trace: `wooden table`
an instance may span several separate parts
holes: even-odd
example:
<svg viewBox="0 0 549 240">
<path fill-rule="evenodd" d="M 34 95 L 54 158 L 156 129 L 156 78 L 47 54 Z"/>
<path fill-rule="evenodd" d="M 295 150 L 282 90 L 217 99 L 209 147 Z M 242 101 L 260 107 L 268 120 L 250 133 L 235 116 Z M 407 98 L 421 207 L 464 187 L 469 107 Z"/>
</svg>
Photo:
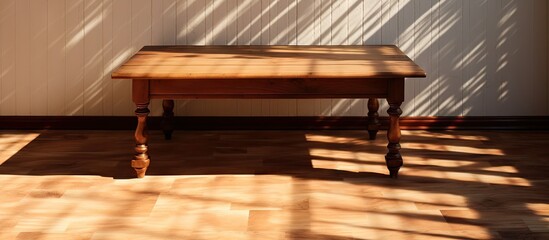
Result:
<svg viewBox="0 0 549 240">
<path fill-rule="evenodd" d="M 138 122 L 135 134 L 136 145 L 135 149 L 136 153 L 131 163 L 139 178 L 144 177 L 150 162 L 146 129 L 146 121 L 149 111 L 148 107 L 150 99 L 163 99 L 164 119 L 164 131 L 166 139 L 170 139 L 173 129 L 173 117 L 174 99 L 235 98 L 312 98 L 368 98 L 368 130 L 370 139 L 375 139 L 379 126 L 378 118 L 379 98 L 386 98 L 390 106 L 387 112 L 391 118 L 388 133 L 388 152 L 385 157 L 391 177 L 396 178 L 403 161 L 400 152 L 400 135 L 399 118 L 402 112 L 400 107 L 404 99 L 404 78 L 425 77 L 425 72 L 395 46 L 146 46 L 111 74 L 114 79 L 133 79 L 133 100 L 137 107 L 136 112 Z"/>
</svg>

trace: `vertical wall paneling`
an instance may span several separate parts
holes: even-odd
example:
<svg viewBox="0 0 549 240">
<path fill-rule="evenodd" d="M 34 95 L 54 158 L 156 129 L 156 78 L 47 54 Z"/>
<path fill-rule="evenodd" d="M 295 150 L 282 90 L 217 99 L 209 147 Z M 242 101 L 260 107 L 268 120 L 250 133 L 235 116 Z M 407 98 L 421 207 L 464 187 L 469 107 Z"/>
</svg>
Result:
<svg viewBox="0 0 549 240">
<path fill-rule="evenodd" d="M 212 8 L 213 15 L 213 19 L 212 26 L 213 24 L 212 35 L 212 40 L 214 45 L 227 45 L 227 23 L 226 19 L 227 15 L 227 1 L 213 1 Z"/>
<path fill-rule="evenodd" d="M 206 26 L 205 21 L 206 15 L 205 7 L 206 9 L 206 1 L 202 0 L 188 0 L 187 3 L 187 44 L 192 45 L 205 45 L 206 31 Z"/>
<path fill-rule="evenodd" d="M 416 11 L 414 1 L 410 0 L 399 0 L 398 5 L 398 10 L 397 20 L 398 26 L 398 44 L 402 51 L 406 53 L 412 60 L 416 60 L 415 43 L 415 29 L 417 20 L 415 13 Z M 405 84 L 405 100 L 401 107 L 404 114 L 415 116 L 418 115 L 415 109 L 415 86 L 417 82 L 425 79 L 415 79 L 406 79 Z"/>
<path fill-rule="evenodd" d="M 332 16 L 332 20 L 331 25 L 332 29 L 331 33 L 332 45 L 348 45 L 349 41 L 348 40 L 349 35 L 348 34 L 348 19 L 349 13 L 348 0 L 338 0 L 332 2 L 332 8 L 331 12 Z"/>
<path fill-rule="evenodd" d="M 16 60 L 15 64 L 16 68 L 16 89 L 15 93 L 16 101 L 16 115 L 31 115 L 30 106 L 30 99 L 31 95 L 27 94 L 30 90 L 30 30 L 30 0 L 16 0 L 16 7 Z"/>
<path fill-rule="evenodd" d="M 470 23 L 471 11 L 471 0 L 463 0 L 461 8 L 461 20 L 462 24 L 461 29 L 462 49 L 461 62 L 461 73 L 462 79 L 460 84 L 460 88 L 461 96 L 456 95 L 459 100 L 460 98 L 461 106 L 461 115 L 465 115 L 466 112 L 470 113 L 472 108 L 466 106 L 467 102 L 465 98 L 469 98 L 472 97 L 466 94 L 473 92 L 468 89 L 471 89 L 464 84 L 472 84 L 471 76 L 469 67 L 473 65 L 473 59 L 468 57 L 471 52 L 474 48 L 470 47 L 474 44 L 474 38 L 472 35 Z M 474 107 L 477 108 L 481 106 L 481 105 Z"/>
<path fill-rule="evenodd" d="M 103 115 L 102 97 L 103 65 L 103 56 L 102 35 L 103 31 L 102 27 L 102 15 L 103 7 L 102 0 L 85 0 L 84 3 L 84 70 L 84 95 L 83 93 L 84 104 L 83 109 L 84 115 Z"/>
<path fill-rule="evenodd" d="M 464 9 L 464 27 L 463 36 L 467 39 L 464 43 L 464 57 L 463 61 L 464 75 L 464 82 L 462 86 L 463 98 L 463 114 L 467 116 L 482 116 L 486 114 L 485 103 L 485 91 L 487 75 L 486 63 L 487 51 L 486 33 L 487 15 L 487 0 L 468 0 Z"/>
<path fill-rule="evenodd" d="M 495 100 L 492 106 L 494 109 L 494 114 L 500 114 L 509 115 L 517 112 L 517 109 L 512 109 L 515 105 L 511 102 L 514 94 L 511 93 L 512 83 L 509 79 L 517 79 L 518 74 L 512 73 L 512 68 L 516 68 L 516 62 L 513 61 L 517 54 L 516 50 L 512 52 L 508 52 L 507 49 L 516 44 L 520 44 L 517 34 L 516 23 L 518 19 L 516 2 L 512 0 L 500 1 L 497 9 L 499 9 L 499 18 L 497 18 L 496 45 L 496 57 L 495 61 L 496 69 L 496 79 L 494 79 L 492 87 L 495 92 L 494 96 Z M 519 85 L 524 83 L 521 78 Z"/>
<path fill-rule="evenodd" d="M 65 94 L 65 78 L 66 74 L 65 67 L 65 48 L 66 44 L 65 39 L 66 35 L 65 22 L 65 0 L 48 0 L 48 76 L 48 82 L 47 86 L 48 98 L 48 115 L 66 115 L 65 108 L 66 103 Z"/>
<path fill-rule="evenodd" d="M 270 12 L 272 7 L 273 1 L 267 0 L 261 0 L 261 13 L 260 11 L 261 19 L 261 45 L 269 45 L 270 41 Z"/>
<path fill-rule="evenodd" d="M 439 15 L 440 20 L 439 44 L 439 70 L 442 74 L 440 75 L 438 104 L 440 109 L 438 115 L 445 116 L 458 116 L 462 115 L 462 99 L 461 101 L 462 92 L 460 91 L 463 79 L 462 76 L 462 62 L 463 58 L 462 52 L 463 46 L 462 42 L 463 0 L 441 0 L 440 10 Z"/>
<path fill-rule="evenodd" d="M 0 115 L 133 115 L 134 106 L 131 100 L 131 80 L 111 80 L 110 73 L 144 45 L 152 44 L 159 45 L 187 44 L 200 45 L 269 45 L 396 44 L 427 71 L 427 79 L 406 79 L 406 100 L 402 107 L 405 116 L 508 116 L 549 114 L 548 44 L 549 5 L 545 0 L 259 0 L 0 0 Z M 225 116 L 238 115 L 249 116 L 364 116 L 368 109 L 363 99 L 289 99 L 227 100 L 216 99 L 212 100 L 184 100 L 176 102 L 176 115 Z M 150 107 L 153 115 L 161 115 L 161 100 L 152 100 Z M 386 115 L 387 103 L 382 99 L 380 114 Z"/>
<path fill-rule="evenodd" d="M 500 71 L 499 64 L 501 55 L 499 46 L 500 38 L 499 32 L 500 30 L 501 8 L 501 1 L 487 1 L 487 21 L 486 34 L 487 56 L 487 63 L 486 67 L 487 71 L 485 94 L 485 103 L 486 115 L 491 116 L 496 116 L 500 110 L 500 109 L 505 107 L 499 104 L 500 98 L 499 92 L 500 84 Z"/>
<path fill-rule="evenodd" d="M 164 37 L 163 26 L 164 10 L 164 1 L 157 1 L 151 0 L 151 44 L 154 45 L 163 45 L 164 41 L 163 39 Z"/>
<path fill-rule="evenodd" d="M 179 45 L 183 45 L 187 44 L 187 0 L 176 0 L 176 23 L 177 35 L 177 39 L 176 43 Z"/>
<path fill-rule="evenodd" d="M 113 115 L 113 81 L 110 76 L 112 71 L 114 67 L 113 60 L 113 5 L 112 0 L 102 0 L 102 47 L 103 57 L 102 61 L 103 67 L 102 90 L 102 104 L 103 114 L 108 116 Z"/>
<path fill-rule="evenodd" d="M 535 0 L 530 1 L 519 1 L 522 3 L 517 3 L 518 7 L 519 24 L 517 22 L 518 36 L 520 36 L 520 46 L 528 46 L 523 51 L 519 51 L 518 58 L 524 60 L 520 62 L 520 69 L 515 72 L 523 75 L 519 78 L 509 80 L 514 82 L 518 79 L 522 79 L 526 80 L 521 88 L 513 92 L 518 93 L 515 101 L 518 102 L 526 98 L 529 100 L 523 104 L 518 104 L 521 105 L 516 107 L 520 109 L 519 115 L 536 115 L 536 106 L 542 106 L 538 103 L 542 101 L 543 97 L 538 95 L 538 91 L 535 90 L 536 84 L 534 78 L 534 51 L 540 51 L 542 48 L 536 49 L 528 45 L 535 43 L 534 32 L 535 24 L 533 23 L 534 11 L 534 4 Z M 525 43 L 525 39 L 530 39 L 531 43 L 529 44 Z"/>
<path fill-rule="evenodd" d="M 532 104 L 531 114 L 536 115 L 549 115 L 547 110 L 548 104 L 546 100 L 549 93 L 547 90 L 549 84 L 547 62 L 547 58 L 549 55 L 547 52 L 549 42 L 547 36 L 549 25 L 548 27 L 546 19 L 548 15 L 546 11 L 548 3 L 543 0 L 534 0 L 532 8 L 533 12 L 531 20 L 532 22 L 533 34 L 532 38 L 534 42 L 529 47 L 531 48 L 533 61 L 532 64 L 532 95 L 536 102 Z M 545 82 L 536 80 L 537 79 L 548 79 Z M 545 105 L 540 103 L 545 102 Z"/>
<path fill-rule="evenodd" d="M 432 53 L 432 71 L 426 74 L 431 76 L 432 81 L 431 90 L 431 95 L 429 96 L 431 104 L 431 108 L 432 112 L 431 116 L 438 116 L 439 112 L 439 106 L 438 104 L 440 84 L 441 80 L 440 77 L 440 57 L 439 46 L 441 45 L 440 40 L 440 0 L 432 0 L 433 6 L 431 11 L 432 33 L 432 41 L 430 46 L 432 50 L 431 55 Z"/>
<path fill-rule="evenodd" d="M 315 17 L 315 0 L 298 0 L 297 3 L 297 31 L 298 35 L 297 38 L 297 45 L 314 45 L 316 36 L 315 35 L 314 27 Z"/>
<path fill-rule="evenodd" d="M 332 15 L 331 13 L 332 9 L 332 1 L 334 0 L 320 0 L 320 4 L 318 6 L 319 13 L 318 17 L 320 17 L 320 45 L 331 45 L 332 43 L 332 37 L 331 39 L 332 33 L 331 34 Z"/>
<path fill-rule="evenodd" d="M 347 14 L 348 22 L 348 44 L 353 45 L 362 45 L 364 41 L 363 36 L 364 9 L 364 0 L 348 0 Z"/>
<path fill-rule="evenodd" d="M 175 45 L 176 41 L 177 17 L 176 0 L 163 0 L 162 11 L 162 23 L 163 45 Z"/>
<path fill-rule="evenodd" d="M 262 23 L 262 1 L 256 0 L 250 0 L 249 4 L 250 4 L 249 10 L 250 18 L 250 25 L 251 23 L 250 30 L 250 44 L 253 45 L 261 45 Z"/>
<path fill-rule="evenodd" d="M 271 16 L 271 20 L 272 22 L 271 27 L 272 31 L 271 32 L 271 36 L 274 40 L 274 45 L 288 45 L 289 43 L 288 39 L 289 31 L 288 7 L 288 1 L 292 0 L 278 0 L 275 4 Z"/>
<path fill-rule="evenodd" d="M 414 33 L 415 57 L 415 61 L 427 72 L 429 72 L 428 76 L 424 79 L 418 79 L 412 83 L 414 83 L 414 115 L 421 116 L 432 116 L 436 113 L 434 109 L 435 103 L 432 97 L 432 90 L 434 86 L 434 79 L 432 66 L 433 62 L 432 58 L 433 54 L 433 46 L 436 40 L 433 40 L 434 34 L 433 22 L 431 20 L 436 8 L 432 1 L 428 0 L 429 1 L 414 1 L 415 15 L 415 29 Z"/>
<path fill-rule="evenodd" d="M 16 69 L 16 0 L 3 0 L 0 4 L 1 13 L 0 20 L 1 23 L 0 28 L 2 39 L 1 59 L 2 63 L 1 82 L 2 88 L 1 86 L 0 112 L 4 115 L 14 115 L 17 113 L 16 96 L 16 77 L 17 79 Z"/>
<path fill-rule="evenodd" d="M 314 0 L 314 45 L 320 45 L 321 33 L 321 25 L 320 27 L 321 21 L 321 10 L 322 4 L 321 0 Z"/>
<path fill-rule="evenodd" d="M 525 39 L 531 39 L 532 33 L 532 24 L 521 19 L 528 19 L 531 15 L 531 5 L 532 1 L 509 0 L 507 1 L 502 1 L 502 17 L 500 21 L 501 30 L 499 29 L 500 36 L 499 43 L 501 52 L 499 66 L 501 74 L 501 79 L 499 95 L 500 103 L 505 107 L 499 111 L 507 115 L 526 115 L 530 112 L 535 101 L 531 93 L 532 89 L 531 68 L 532 61 L 531 56 L 531 49 L 526 47 Z"/>
<path fill-rule="evenodd" d="M 66 115 L 83 115 L 84 75 L 84 22 L 84 4 L 83 0 L 65 0 L 66 22 L 65 21 L 66 32 L 66 62 L 65 95 Z"/>
<path fill-rule="evenodd" d="M 398 44 L 398 0 L 382 0 L 381 13 L 381 26 L 382 44 Z"/>
<path fill-rule="evenodd" d="M 519 12 L 516 0 L 501 0 L 501 13 L 498 25 L 498 40 L 497 45 L 498 55 L 497 62 L 499 77 L 497 85 L 497 95 L 498 113 L 502 113 L 506 115 L 518 114 L 519 110 L 515 108 L 519 107 L 514 102 L 518 96 L 511 90 L 519 84 L 518 89 L 523 89 L 520 85 L 524 85 L 528 80 L 521 77 L 521 74 L 514 72 L 520 69 L 515 59 L 517 58 L 518 51 L 509 52 L 507 49 L 511 49 L 511 46 L 520 44 L 520 39 L 517 23 Z"/>
<path fill-rule="evenodd" d="M 296 45 L 297 43 L 297 35 L 298 37 L 297 30 L 297 0 L 288 0 L 287 5 L 288 5 L 287 9 L 288 17 L 288 44 L 291 45 Z"/>
<path fill-rule="evenodd" d="M 33 54 L 29 54 L 29 69 L 25 69 L 25 71 L 29 71 L 29 92 L 22 94 L 29 95 L 30 101 L 30 111 L 31 115 L 47 115 L 47 99 L 48 97 L 47 92 L 48 58 L 47 60 L 48 44 L 48 37 L 47 33 L 48 29 L 47 20 L 47 12 L 48 0 L 31 0 L 29 7 L 29 32 L 30 32 L 28 44 L 29 52 Z"/>
<path fill-rule="evenodd" d="M 132 10 L 133 0 L 112 0 L 112 15 L 113 29 L 112 38 L 113 64 L 114 68 L 120 65 L 132 55 L 134 51 L 132 41 Z M 133 111 L 135 108 L 132 103 L 131 98 L 131 81 L 122 79 L 113 79 L 113 115 L 133 115 Z"/>
<path fill-rule="evenodd" d="M 363 28 L 362 34 L 363 39 L 363 43 L 367 45 L 377 45 L 381 44 L 381 22 L 382 12 L 381 8 L 382 4 L 381 5 L 381 0 L 364 0 L 363 7 L 363 18 L 362 22 Z"/>
<path fill-rule="evenodd" d="M 238 8 L 238 0 L 227 0 L 227 10 L 225 16 L 225 20 L 223 21 L 227 21 L 227 44 L 230 45 L 236 45 L 238 40 L 238 28 L 237 24 Z"/>
<path fill-rule="evenodd" d="M 142 47 L 146 45 L 150 45 L 152 40 L 152 32 L 151 0 L 133 0 L 131 10 L 132 17 L 131 28 L 132 38 L 133 52 L 139 51 Z"/>
<path fill-rule="evenodd" d="M 206 30 L 205 37 L 205 44 L 208 45 L 212 45 L 213 39 L 212 33 L 213 31 L 213 4 L 214 0 L 205 0 L 205 7 L 204 11 L 205 15 L 205 32 Z"/>
<path fill-rule="evenodd" d="M 238 0 L 237 3 L 237 45 L 250 45 L 251 36 L 250 31 L 251 33 L 251 19 L 250 8 L 251 0 Z"/>
</svg>

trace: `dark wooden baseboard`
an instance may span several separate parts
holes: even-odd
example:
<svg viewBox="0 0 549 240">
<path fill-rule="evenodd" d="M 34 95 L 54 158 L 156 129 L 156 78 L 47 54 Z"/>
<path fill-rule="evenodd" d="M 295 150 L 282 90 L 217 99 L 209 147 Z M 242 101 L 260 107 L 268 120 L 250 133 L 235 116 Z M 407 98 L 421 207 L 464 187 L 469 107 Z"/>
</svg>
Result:
<svg viewBox="0 0 549 240">
<path fill-rule="evenodd" d="M 176 129 L 185 130 L 311 130 L 330 129 L 341 130 L 366 129 L 367 123 L 367 117 L 176 117 Z M 411 130 L 421 129 L 428 130 L 445 130 L 449 129 L 462 130 L 549 130 L 549 116 L 538 116 L 534 117 L 401 117 L 401 128 Z M 104 116 L 97 117 L 79 116 L 0 116 L 0 129 L 7 130 L 30 130 L 45 129 L 68 130 L 133 130 L 136 125 L 136 118 L 129 116 L 118 117 Z M 159 129 L 161 117 L 149 117 L 149 129 Z M 387 117 L 381 117 L 381 129 L 386 129 L 388 125 Z"/>
</svg>

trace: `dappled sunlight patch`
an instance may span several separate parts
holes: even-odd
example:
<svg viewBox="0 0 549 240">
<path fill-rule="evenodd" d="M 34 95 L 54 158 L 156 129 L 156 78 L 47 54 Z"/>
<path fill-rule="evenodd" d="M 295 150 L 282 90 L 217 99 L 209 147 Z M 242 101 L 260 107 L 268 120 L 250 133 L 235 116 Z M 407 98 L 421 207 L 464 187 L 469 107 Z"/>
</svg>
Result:
<svg viewBox="0 0 549 240">
<path fill-rule="evenodd" d="M 492 184 L 514 186 L 522 186 L 527 187 L 532 186 L 530 182 L 526 179 L 518 177 L 502 176 L 493 175 L 487 174 L 471 173 L 455 170 L 456 171 L 448 170 L 442 171 L 438 170 L 420 169 L 419 168 L 413 169 L 407 169 L 403 168 L 401 171 L 402 175 L 408 176 L 419 177 L 427 177 L 431 179 L 437 179 L 445 181 L 474 182 L 488 184 Z"/>
<path fill-rule="evenodd" d="M 413 164 L 412 168 L 415 167 L 430 167 L 453 168 L 459 168 L 464 169 L 468 167 L 472 168 L 487 167 L 492 166 L 487 162 L 483 162 L 472 160 L 462 160 L 442 159 L 434 157 L 410 156 L 405 158 L 405 163 L 409 166 Z"/>
<path fill-rule="evenodd" d="M 484 155 L 505 156 L 501 149 L 482 148 L 466 146 L 460 146 L 444 144 L 426 143 L 422 143 L 406 142 L 401 144 L 403 148 L 408 149 L 424 150 L 435 151 L 443 151 L 459 153 L 474 154 Z"/>
<path fill-rule="evenodd" d="M 403 130 L 402 133 L 403 136 L 424 137 L 428 138 L 447 139 L 463 140 L 478 141 L 487 141 L 490 139 L 485 136 L 478 135 L 464 134 L 461 132 L 446 131 L 442 132 L 442 131 L 437 132 L 427 131 L 413 131 Z"/>
<path fill-rule="evenodd" d="M 343 162 L 335 160 L 329 160 L 311 159 L 313 168 L 322 169 L 334 169 L 352 172 L 359 172 L 364 170 L 362 164 L 356 163 Z"/>
<path fill-rule="evenodd" d="M 467 197 L 460 195 L 448 193 L 426 191 L 420 188 L 418 190 L 398 189 L 392 189 L 388 191 L 384 191 L 383 197 L 387 199 L 397 199 L 401 201 L 406 201 L 414 204 L 415 207 L 419 210 L 454 209 L 466 209 L 470 207 L 468 203 Z"/>
<path fill-rule="evenodd" d="M 27 145 L 38 137 L 41 133 L 0 133 L 0 165 L 17 153 Z"/>
<path fill-rule="evenodd" d="M 343 144 L 366 145 L 368 145 L 374 143 L 374 142 L 363 139 L 349 137 L 339 136 L 322 135 L 316 134 L 306 134 L 305 136 L 307 141 L 310 142 L 332 143 Z"/>
<path fill-rule="evenodd" d="M 321 239 L 373 238 L 383 239 L 488 239 L 497 237 L 501 229 L 545 233 L 549 214 L 541 191 L 544 180 L 529 181 L 523 171 L 521 158 L 509 154 L 505 145 L 486 144 L 472 138 L 465 139 L 409 136 L 408 140 L 416 149 L 403 147 L 404 166 L 398 180 L 388 178 L 385 164 L 386 140 L 366 141 L 367 133 L 363 131 L 319 132 L 305 134 L 292 132 L 279 141 L 270 140 L 282 137 L 280 132 L 261 132 L 264 142 L 254 142 L 256 132 L 239 132 L 228 138 L 208 138 L 203 149 L 216 149 L 237 144 L 258 160 L 252 171 L 229 171 L 248 167 L 247 157 L 240 153 L 235 154 L 238 164 L 229 166 L 225 159 L 198 158 L 203 167 L 218 169 L 211 174 L 189 171 L 186 161 L 180 163 L 186 171 L 160 174 L 171 166 L 162 162 L 174 155 L 162 156 L 159 151 L 154 155 L 159 171 L 142 179 L 118 179 L 67 172 L 67 175 L 39 175 L 18 174 L 0 175 L 0 189 L 3 193 L 0 203 L 0 225 L 15 231 L 38 232 L 53 236 L 71 236 L 91 234 L 95 237 L 182 239 L 272 239 L 288 238 Z M 87 144 L 73 140 L 73 133 L 55 134 L 48 138 L 49 142 L 65 141 L 72 146 L 65 151 L 72 152 Z M 26 152 L 34 152 L 42 146 L 34 146 L 21 153 L 22 158 L 13 158 L 14 163 L 24 162 Z M 203 133 L 188 132 L 184 142 Z M 446 151 L 432 149 L 437 142 L 446 147 Z M 56 167 L 60 162 L 56 161 L 47 167 Z M 125 161 L 116 168 L 128 167 Z M 164 143 L 159 141 L 157 149 L 162 149 Z M 483 153 L 484 146 L 490 146 L 487 153 Z M 453 148 L 465 145 L 470 148 Z"/>
<path fill-rule="evenodd" d="M 352 160 L 358 163 L 367 163 L 375 160 L 379 158 L 379 154 L 373 153 L 352 151 L 336 150 L 317 148 L 312 148 L 308 150 L 312 158 L 319 157 L 330 159 L 337 161 L 338 159 L 345 160 Z"/>
<path fill-rule="evenodd" d="M 532 232 L 549 232 L 549 203 L 526 203 L 526 207 L 536 215 L 523 216 L 522 218 Z"/>
</svg>

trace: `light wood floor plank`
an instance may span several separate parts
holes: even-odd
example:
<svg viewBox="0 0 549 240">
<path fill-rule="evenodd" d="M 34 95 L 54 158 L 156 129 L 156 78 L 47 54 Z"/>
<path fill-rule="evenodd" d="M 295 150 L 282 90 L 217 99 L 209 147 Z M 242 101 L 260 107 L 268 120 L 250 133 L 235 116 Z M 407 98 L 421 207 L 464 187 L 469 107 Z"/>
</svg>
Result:
<svg viewBox="0 0 549 240">
<path fill-rule="evenodd" d="M 133 131 L 0 131 L 0 239 L 337 239 L 549 239 L 549 194 L 547 132 L 447 131 L 403 131 L 402 152 L 405 164 L 398 180 L 389 179 L 385 165 L 386 142 L 381 131 L 378 140 L 370 141 L 365 131 L 209 131 L 175 132 L 173 141 L 165 141 L 161 132 L 152 131 L 150 143 L 151 166 L 145 179 L 135 179 L 129 163 L 133 153 Z"/>
</svg>

